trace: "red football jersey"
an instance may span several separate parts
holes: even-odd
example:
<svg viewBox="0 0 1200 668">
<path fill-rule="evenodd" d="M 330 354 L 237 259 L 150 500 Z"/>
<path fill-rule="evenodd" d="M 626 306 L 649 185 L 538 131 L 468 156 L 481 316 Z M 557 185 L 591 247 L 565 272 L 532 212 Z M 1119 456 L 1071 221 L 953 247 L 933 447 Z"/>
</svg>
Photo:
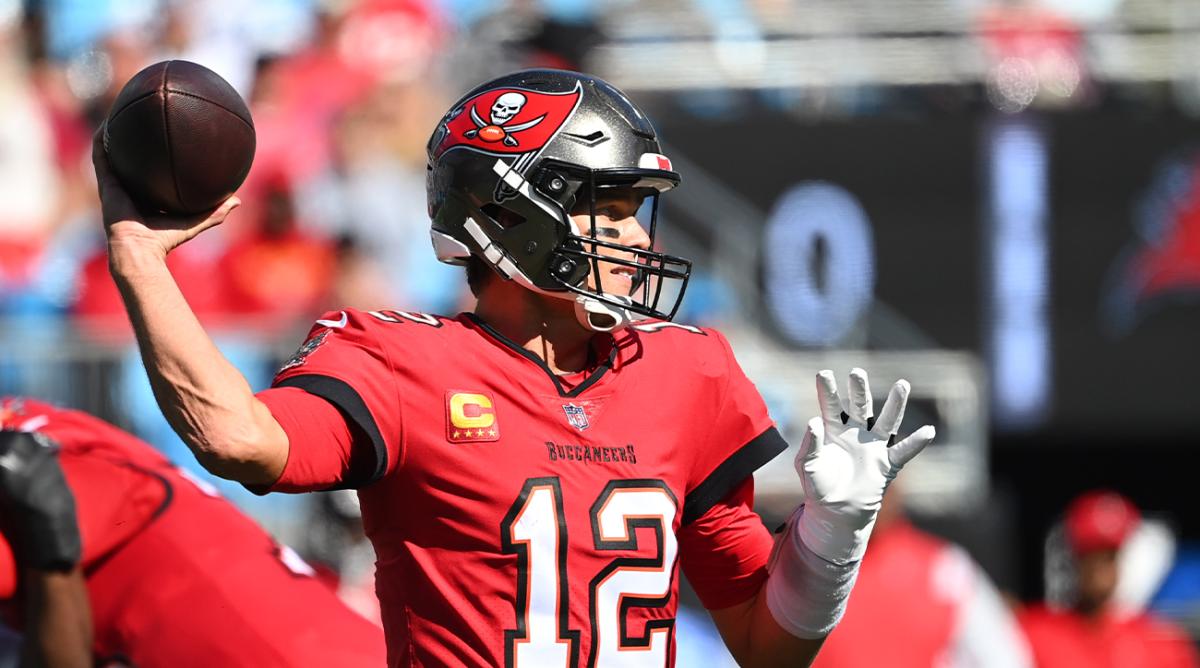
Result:
<svg viewBox="0 0 1200 668">
<path fill-rule="evenodd" d="M 1145 613 L 1126 616 L 1109 613 L 1094 621 L 1071 611 L 1050 609 L 1044 606 L 1034 606 L 1020 612 L 1019 621 L 1028 638 L 1036 665 L 1043 668 L 1062 666 L 1083 666 L 1101 668 L 1195 668 L 1200 665 L 1200 656 L 1185 632 L 1172 624 Z"/>
<path fill-rule="evenodd" d="M 275 380 L 275 388 L 260 394 L 292 439 L 288 463 L 274 489 L 294 491 L 341 486 L 359 487 L 365 529 L 378 555 L 377 586 L 392 665 L 537 666 L 672 665 L 679 555 L 707 605 L 718 607 L 744 601 L 761 587 L 772 539 L 750 510 L 749 475 L 785 447 L 754 387 L 737 366 L 726 340 L 716 331 L 651 320 L 593 340 L 594 369 L 558 377 L 538 358 L 468 313 L 452 318 L 392 311 L 327 313 Z M 332 442 L 324 422 L 314 428 L 312 394 L 334 405 L 349 422 L 354 447 Z"/>
<path fill-rule="evenodd" d="M 824 643 L 813 665 L 817 668 L 843 668 L 859 666 L 887 666 L 891 668 L 925 668 L 952 664 L 954 631 L 960 620 L 957 609 L 968 596 L 971 580 L 955 574 L 949 585 L 943 581 L 954 566 L 947 568 L 948 545 L 901 520 L 874 532 L 851 594 L 845 616 Z"/>
<path fill-rule="evenodd" d="M 83 544 L 82 564 L 92 610 L 95 655 L 139 666 L 275 666 L 279 667 L 383 665 L 386 650 L 380 629 L 344 606 L 330 589 L 313 577 L 310 568 L 202 482 L 192 479 L 148 445 L 95 417 L 29 400 L 5 399 L 0 407 L 0 424 L 7 428 L 41 432 L 61 444 L 60 462 L 74 495 Z M 0 535 L 0 599 L 11 597 L 16 575 L 11 553 Z"/>
</svg>

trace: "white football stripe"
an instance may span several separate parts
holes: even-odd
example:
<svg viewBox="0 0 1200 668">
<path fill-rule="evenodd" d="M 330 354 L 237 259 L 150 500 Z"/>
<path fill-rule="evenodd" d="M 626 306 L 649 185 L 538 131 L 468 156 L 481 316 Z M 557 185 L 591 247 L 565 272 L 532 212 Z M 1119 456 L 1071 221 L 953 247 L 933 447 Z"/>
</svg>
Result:
<svg viewBox="0 0 1200 668">
<path fill-rule="evenodd" d="M 339 320 L 318 319 L 314 322 L 319 325 L 335 329 L 344 328 L 348 322 L 348 316 L 345 311 L 341 311 Z"/>
</svg>

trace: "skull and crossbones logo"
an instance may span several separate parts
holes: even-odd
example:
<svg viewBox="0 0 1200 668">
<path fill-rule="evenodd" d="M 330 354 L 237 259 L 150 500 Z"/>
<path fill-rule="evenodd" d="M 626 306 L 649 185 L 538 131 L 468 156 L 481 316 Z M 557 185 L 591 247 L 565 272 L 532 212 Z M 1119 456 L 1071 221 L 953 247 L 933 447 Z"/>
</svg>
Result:
<svg viewBox="0 0 1200 668">
<path fill-rule="evenodd" d="M 477 137 L 481 140 L 489 143 L 501 141 L 507 146 L 519 146 L 518 140 L 512 134 L 532 128 L 544 120 L 547 115 L 544 114 L 532 120 L 516 124 L 508 124 L 522 111 L 528 99 L 523 93 L 509 91 L 498 96 L 490 109 L 489 116 L 490 123 L 483 120 L 472 103 L 470 110 L 470 117 L 476 128 L 465 132 L 464 136 L 469 139 Z"/>
</svg>

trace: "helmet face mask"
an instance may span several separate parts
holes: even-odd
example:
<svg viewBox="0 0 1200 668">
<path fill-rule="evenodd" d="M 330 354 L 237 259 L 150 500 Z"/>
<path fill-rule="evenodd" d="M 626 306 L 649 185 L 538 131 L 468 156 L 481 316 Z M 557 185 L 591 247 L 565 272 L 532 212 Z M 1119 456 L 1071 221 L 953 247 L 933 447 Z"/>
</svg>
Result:
<svg viewBox="0 0 1200 668">
<path fill-rule="evenodd" d="M 596 183 L 596 173 L 592 172 L 576 193 L 576 219 L 582 218 L 588 222 L 575 225 L 577 232 L 569 236 L 559 253 L 578 266 L 584 267 L 591 275 L 573 281 L 563 276 L 562 287 L 566 290 L 594 298 L 611 306 L 626 308 L 640 315 L 670 320 L 678 309 L 684 287 L 690 275 L 690 262 L 686 259 L 652 250 L 657 230 L 657 219 L 660 193 L 657 189 L 634 185 L 627 178 L 604 186 Z M 638 223 L 649 238 L 649 248 L 645 249 L 622 244 L 602 237 L 599 233 L 597 202 L 610 190 L 632 191 L 644 198 L 639 209 Z M 623 267 L 634 270 L 631 290 L 626 294 L 605 291 L 601 272 Z"/>
<path fill-rule="evenodd" d="M 571 72 L 530 69 L 479 86 L 451 108 L 430 138 L 427 183 L 434 246 L 441 261 L 463 265 L 470 254 L 481 258 L 502 276 L 538 293 L 576 301 L 581 323 L 594 330 L 616 329 L 637 315 L 670 320 L 679 308 L 690 273 L 690 261 L 652 250 L 657 230 L 658 196 L 680 183 L 667 158 L 662 155 L 652 126 L 624 95 L 601 80 Z M 624 245 L 598 235 L 596 201 L 617 189 L 645 197 L 647 249 Z M 630 295 L 604 291 L 601 273 L 625 266 L 634 271 Z"/>
</svg>

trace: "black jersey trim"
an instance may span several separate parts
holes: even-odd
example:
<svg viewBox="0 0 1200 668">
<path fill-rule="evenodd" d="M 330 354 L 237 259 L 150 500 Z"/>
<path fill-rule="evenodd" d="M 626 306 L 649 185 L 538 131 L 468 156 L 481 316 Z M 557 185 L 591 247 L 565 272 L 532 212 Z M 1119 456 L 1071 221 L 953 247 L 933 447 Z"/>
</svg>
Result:
<svg viewBox="0 0 1200 668">
<path fill-rule="evenodd" d="M 545 372 L 552 382 L 560 397 L 569 398 L 577 397 L 588 388 L 596 384 L 616 363 L 617 349 L 614 341 L 607 359 L 603 362 L 582 382 L 570 390 L 565 390 L 559 378 L 541 358 L 496 330 L 476 315 L 468 312 L 463 315 L 488 335 L 507 348 L 534 363 Z"/>
<path fill-rule="evenodd" d="M 354 388 L 344 381 L 328 376 L 317 374 L 302 374 L 287 378 L 277 383 L 275 387 L 295 387 L 326 400 L 339 409 L 357 425 L 369 438 L 373 446 L 375 458 L 373 469 L 368 476 L 356 475 L 352 468 L 351 475 L 341 483 L 328 489 L 354 489 L 368 485 L 380 479 L 386 471 L 388 460 L 386 443 L 365 402 Z"/>
<path fill-rule="evenodd" d="M 82 567 L 85 576 L 89 576 L 103 566 L 127 544 L 150 527 L 170 508 L 174 501 L 175 493 L 174 486 L 170 478 L 162 473 L 129 461 L 116 462 L 110 461 L 113 465 L 126 468 L 154 479 L 163 485 L 164 497 L 162 501 L 138 531 L 133 533 L 127 538 L 116 545 L 112 546 L 104 553 L 96 557 Z M 177 467 L 172 461 L 171 465 Z"/>
<path fill-rule="evenodd" d="M 681 523 L 686 525 L 704 515 L 707 511 L 724 498 L 756 470 L 774 458 L 789 446 L 775 427 L 771 427 L 744 445 L 715 469 L 709 476 L 686 495 Z"/>
</svg>

